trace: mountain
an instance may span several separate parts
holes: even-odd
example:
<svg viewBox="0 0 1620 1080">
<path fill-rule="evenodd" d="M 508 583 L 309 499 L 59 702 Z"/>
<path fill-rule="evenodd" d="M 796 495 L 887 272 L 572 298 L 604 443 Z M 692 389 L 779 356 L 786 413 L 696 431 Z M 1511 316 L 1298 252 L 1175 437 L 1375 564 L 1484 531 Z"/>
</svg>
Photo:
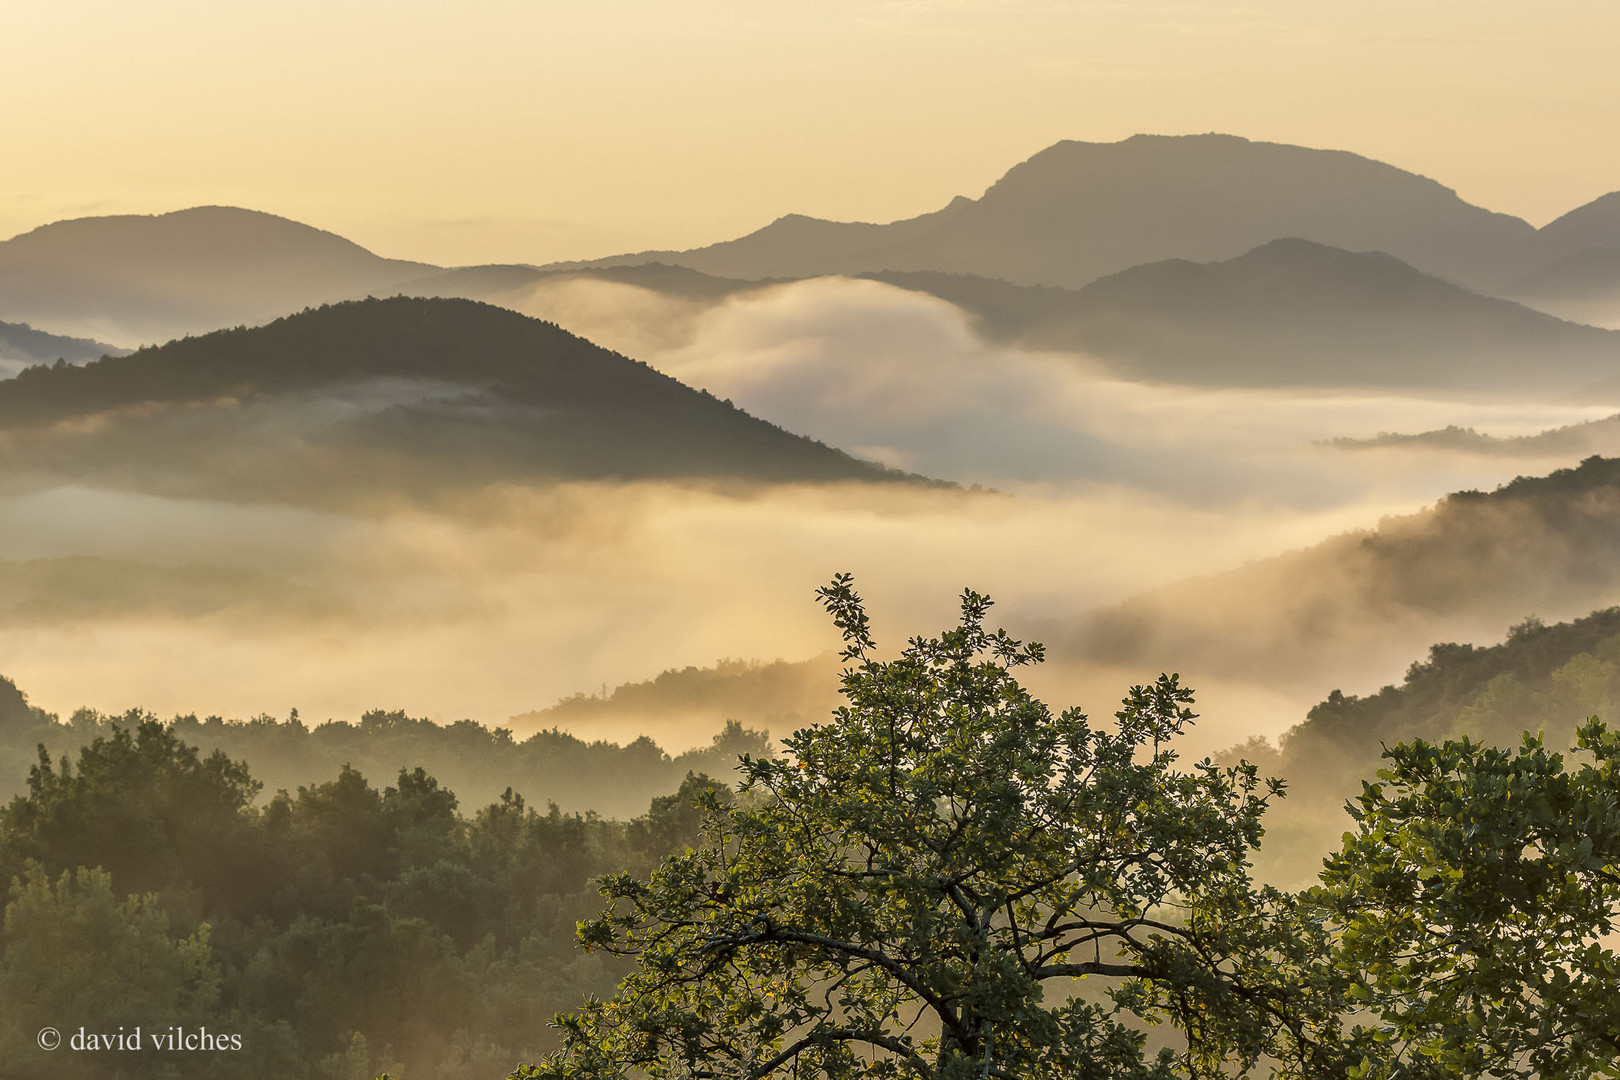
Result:
<svg viewBox="0 0 1620 1080">
<path fill-rule="evenodd" d="M 1620 329 L 1620 192 L 1612 192 L 1573 210 L 1539 229 L 1527 255 L 1526 268 L 1499 290 L 1504 295 L 1564 318 Z"/>
<path fill-rule="evenodd" d="M 158 215 L 127 215 L 74 219 L 45 225 L 0 243 L 0 319 L 25 319 L 36 326 L 128 344 L 157 341 L 239 324 L 256 324 L 301 308 L 374 292 L 393 292 L 393 286 L 436 270 L 428 265 L 382 258 L 337 235 L 270 214 L 210 205 Z"/>
<path fill-rule="evenodd" d="M 1430 646 L 1426 659 L 1411 664 L 1403 681 L 1362 697 L 1335 692 L 1311 710 L 1305 721 L 1291 730 L 1285 740 L 1285 760 L 1299 772 L 1326 756 L 1355 759 L 1364 767 L 1376 763 L 1381 745 L 1421 738 L 1435 741 L 1464 736 L 1509 746 L 1517 745 L 1521 732 L 1547 729 L 1559 749 L 1572 744 L 1576 726 L 1595 713 L 1614 723 L 1620 715 L 1620 609 L 1611 607 L 1568 622 L 1551 625 L 1530 618 L 1510 628 L 1505 639 L 1491 646 L 1445 643 Z"/>
<path fill-rule="evenodd" d="M 1339 248 L 1385 251 L 1429 273 L 1477 286 L 1496 285 L 1514 273 L 1537 232 L 1523 220 L 1474 207 L 1432 180 L 1353 154 L 1208 134 L 1187 136 L 1138 135 L 1118 143 L 1059 142 L 1012 169 L 977 199 L 959 197 L 937 212 L 887 224 L 845 223 L 790 214 L 745 237 L 685 252 L 646 252 L 596 261 L 597 265 L 661 261 L 731 278 L 794 277 L 893 270 L 928 270 L 998 278 L 1018 284 L 1076 287 L 1136 265 L 1172 258 L 1204 262 L 1229 259 L 1271 240 L 1296 236 Z"/>
<path fill-rule="evenodd" d="M 702 478 L 763 482 L 897 479 L 898 475 L 783 430 L 548 323 L 468 300 L 395 298 L 342 303 L 280 319 L 260 328 L 222 331 L 76 367 L 36 367 L 0 384 L 0 469 L 15 475 L 45 475 L 178 495 L 243 499 L 342 501 L 390 493 L 429 496 L 507 480 Z"/>
<path fill-rule="evenodd" d="M 1516 458 L 1557 458 L 1565 461 L 1595 455 L 1620 455 L 1620 413 L 1606 418 L 1552 428 L 1532 435 L 1514 436 L 1494 436 L 1454 425 L 1444 428 L 1412 434 L 1385 432 L 1370 438 L 1336 438 L 1324 441 L 1323 445 L 1349 450 L 1392 448 L 1445 451 Z"/>
<path fill-rule="evenodd" d="M 1620 247 L 1592 247 L 1559 259 L 1518 280 L 1504 290 L 1504 294 L 1554 315 L 1609 328 L 1620 328 Z"/>
<path fill-rule="evenodd" d="M 1460 492 L 1415 515 L 1384 519 L 1375 530 L 1342 535 L 1306 549 L 1258 561 L 1240 569 L 1155 590 L 1094 615 L 1067 645 L 1092 659 L 1129 664 L 1135 670 L 1181 670 L 1196 685 L 1213 677 L 1264 677 L 1273 685 L 1320 691 L 1321 685 L 1380 684 L 1435 640 L 1481 639 L 1531 615 L 1565 619 L 1620 600 L 1620 460 L 1592 457 L 1573 468 L 1514 481 L 1490 493 Z"/>
<path fill-rule="evenodd" d="M 88 339 L 55 335 L 34 329 L 26 323 L 20 324 L 0 322 L 0 377 L 6 377 L 23 367 L 31 364 L 48 363 L 58 359 L 73 363 L 96 359 L 108 355 L 122 355 L 128 351 Z"/>
<path fill-rule="evenodd" d="M 1565 259 L 1592 249 L 1620 248 L 1620 192 L 1612 192 L 1570 211 L 1539 229 L 1535 249 L 1538 258 L 1547 262 Z"/>
<path fill-rule="evenodd" d="M 1296 238 L 1272 241 L 1234 259 L 1208 264 L 1171 260 L 1134 267 L 1076 290 L 1020 286 L 964 276 L 923 273 L 881 273 L 868 276 L 939 296 L 974 314 L 987 335 L 1039 348 L 1088 352 L 1129 378 L 1197 385 L 1290 387 L 1441 388 L 1471 395 L 1567 393 L 1620 371 L 1620 333 L 1569 323 L 1510 301 L 1485 297 L 1422 272 L 1385 253 L 1350 252 Z"/>
<path fill-rule="evenodd" d="M 1620 373 L 1620 333 L 1570 323 L 1509 300 L 1479 295 L 1377 252 L 1354 253 L 1299 239 L 1282 239 L 1262 245 L 1234 259 L 1205 265 L 1177 259 L 1134 267 L 1077 289 L 1015 285 L 996 279 L 931 271 L 876 271 L 858 276 L 944 299 L 971 314 L 977 330 L 989 339 L 1040 349 L 1088 353 L 1126 378 L 1194 385 L 1444 390 L 1469 396 L 1563 395 Z M 777 282 L 721 278 L 683 267 L 652 263 L 545 271 L 522 267 L 484 267 L 449 271 L 406 285 L 415 294 L 466 295 L 522 310 L 544 307 L 542 296 L 574 282 L 604 282 L 642 288 L 701 307 Z M 553 307 L 561 319 L 578 312 L 578 303 Z"/>
</svg>

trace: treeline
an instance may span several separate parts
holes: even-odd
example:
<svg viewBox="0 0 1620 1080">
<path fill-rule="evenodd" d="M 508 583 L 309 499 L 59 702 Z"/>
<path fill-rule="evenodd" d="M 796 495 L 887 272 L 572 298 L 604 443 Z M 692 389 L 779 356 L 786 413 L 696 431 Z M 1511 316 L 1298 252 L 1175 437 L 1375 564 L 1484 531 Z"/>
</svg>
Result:
<svg viewBox="0 0 1620 1080">
<path fill-rule="evenodd" d="M 1432 644 L 1425 659 L 1411 664 L 1402 682 L 1361 697 L 1334 690 L 1274 745 L 1257 736 L 1216 756 L 1229 765 L 1243 758 L 1288 781 L 1289 797 L 1267 824 L 1267 836 L 1256 861 L 1261 875 L 1279 884 L 1307 885 L 1319 870 L 1322 853 L 1333 848 L 1345 826 L 1343 808 L 1381 768 L 1384 749 L 1419 738 L 1434 743 L 1463 738 L 1510 748 L 1519 746 L 1524 732 L 1544 732 L 1554 749 L 1574 746 L 1576 727 L 1593 714 L 1613 725 L 1620 723 L 1620 608 L 1608 608 L 1572 621 L 1548 625 L 1531 617 L 1512 627 L 1503 642 L 1491 646 L 1451 643 Z"/>
<path fill-rule="evenodd" d="M 715 783 L 695 775 L 629 823 L 535 807 L 512 791 L 467 815 L 452 792 L 421 768 L 399 769 L 382 790 L 356 768 L 339 766 L 324 780 L 264 798 L 248 766 L 217 749 L 204 755 L 180 736 L 183 727 L 144 719 L 94 737 L 71 762 L 40 751 L 23 792 L 0 811 L 0 879 L 10 883 L 0 940 L 0 1052 L 7 1076 L 56 1080 L 79 1077 L 369 1080 L 385 1069 L 410 1080 L 488 1080 L 553 1047 L 547 1020 L 591 994 L 608 994 L 624 971 L 615 960 L 576 949 L 574 924 L 601 907 L 591 879 L 610 870 L 644 873 L 697 835 L 696 796 Z M 144 1032 L 142 1049 L 42 1050 L 35 1039 L 48 1026 L 74 1039 L 81 1026 L 91 1035 Z M 154 1049 L 150 1037 L 172 1029 L 239 1037 L 241 1049 L 207 1053 Z"/>
<path fill-rule="evenodd" d="M 769 752 L 770 736 L 728 720 L 707 746 L 672 757 L 646 736 L 623 745 L 602 741 L 589 742 L 554 728 L 518 740 L 508 728 L 488 728 L 469 719 L 443 724 L 396 711 L 372 710 L 353 723 L 338 721 L 309 726 L 294 713 L 287 721 L 265 716 L 244 720 L 188 715 L 172 718 L 166 725 L 185 743 L 248 761 L 267 792 L 320 782 L 347 764 L 368 777 L 391 777 L 403 768 L 426 764 L 444 784 L 473 806 L 492 801 L 508 786 L 534 800 L 555 802 L 566 811 L 594 811 L 605 816 L 628 818 L 644 810 L 650 796 L 673 791 L 689 771 L 728 775 L 739 754 Z M 17 794 L 41 743 L 55 759 L 120 731 L 133 730 L 157 717 L 136 708 L 115 716 L 81 708 L 65 721 L 32 706 L 13 683 L 0 676 L 0 800 Z"/>
<path fill-rule="evenodd" d="M 1094 615 L 1069 646 L 1108 664 L 1179 671 L 1195 680 L 1246 677 L 1315 693 L 1344 679 L 1406 663 L 1431 643 L 1481 627 L 1506 626 L 1533 612 L 1575 615 L 1620 596 L 1620 459 L 1594 457 L 1542 477 L 1520 477 L 1490 492 L 1461 491 L 1440 500 L 1431 510 L 1383 520 L 1375 531 L 1342 534 L 1311 547 L 1145 593 Z"/>
<path fill-rule="evenodd" d="M 1463 737 L 1508 746 L 1518 745 L 1524 731 L 1545 731 L 1555 743 L 1572 743 L 1577 726 L 1594 713 L 1615 724 L 1620 715 L 1620 608 L 1607 608 L 1575 621 L 1547 625 L 1532 617 L 1511 628 L 1503 642 L 1492 646 L 1446 643 L 1431 646 L 1427 659 L 1411 664 L 1402 683 L 1363 697 L 1333 692 L 1284 738 L 1278 763 L 1289 774 L 1335 768 L 1358 777 L 1373 772 L 1384 746 L 1419 738 L 1432 741 Z"/>
</svg>

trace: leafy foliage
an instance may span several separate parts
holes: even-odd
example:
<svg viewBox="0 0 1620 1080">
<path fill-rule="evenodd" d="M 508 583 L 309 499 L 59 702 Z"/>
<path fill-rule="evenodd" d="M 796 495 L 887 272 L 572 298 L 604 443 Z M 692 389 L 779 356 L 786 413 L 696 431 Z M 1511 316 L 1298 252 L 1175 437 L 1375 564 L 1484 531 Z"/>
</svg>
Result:
<svg viewBox="0 0 1620 1080">
<path fill-rule="evenodd" d="M 1249 881 L 1247 856 L 1261 838 L 1260 816 L 1281 785 L 1261 780 L 1253 766 L 1178 768 L 1170 743 L 1193 718 L 1190 694 L 1172 675 L 1131 691 L 1110 727 L 1095 727 L 1077 708 L 1055 715 L 1020 686 L 1013 671 L 1041 659 L 1041 649 L 984 629 L 988 598 L 965 592 L 960 624 L 936 638 L 913 640 L 895 661 L 879 662 L 865 611 L 846 576 L 821 592 L 846 641 L 845 704 L 831 721 L 795 732 L 784 760 L 744 760 L 744 799 L 708 799 L 707 846 L 666 860 L 647 881 L 623 873 L 606 879 L 610 910 L 580 928 L 585 947 L 639 960 L 617 997 L 562 1019 L 565 1050 L 516 1075 L 537 1080 L 620 1077 L 917 1076 L 1210 1076 L 1281 1053 L 1319 1071 L 1340 1053 L 1309 1034 L 1331 1018 L 1311 1004 L 1325 975 L 1278 976 L 1310 964 L 1316 937 L 1293 899 Z M 1150 1054 L 1135 1019 L 1178 1028 L 1182 1045 Z M 1083 993 L 1090 977 L 1115 983 L 1108 997 Z"/>
<path fill-rule="evenodd" d="M 1462 740 L 1435 745 L 1420 740 L 1393 748 L 1377 783 L 1367 783 L 1351 812 L 1358 826 L 1327 864 L 1316 899 L 1340 924 L 1335 962 L 1356 976 L 1349 1000 L 1379 1022 L 1362 1030 L 1378 1047 L 1352 1076 L 1415 1078 L 1466 1076 L 1586 1078 L 1620 1075 L 1620 957 L 1611 946 L 1620 898 L 1620 737 L 1594 720 L 1581 728 L 1578 746 L 1590 759 L 1571 772 L 1540 738 L 1527 735 L 1515 751 Z"/>
<path fill-rule="evenodd" d="M 465 818 L 454 795 L 420 767 L 399 770 L 395 784 L 379 791 L 354 768 L 256 804 L 257 782 L 243 764 L 218 751 L 203 756 L 167 725 L 148 719 L 92 739 L 73 764 L 40 755 L 25 792 L 0 811 L 0 873 L 11 885 L 0 943 L 0 1045 L 8 1076 L 210 1077 L 249 1080 L 367 1080 L 386 1067 L 400 1076 L 461 1080 L 501 1075 L 555 1044 L 544 1018 L 614 984 L 624 967 L 613 959 L 575 953 L 573 925 L 593 907 L 592 879 L 607 870 L 649 870 L 664 853 L 697 840 L 692 799 L 717 785 L 699 774 L 629 824 L 533 808 L 509 789 L 494 803 Z M 81 1022 L 100 1032 L 181 1025 L 238 1033 L 244 1050 L 201 1058 L 115 1051 L 53 1057 L 34 1045 L 34 1033 L 47 1024 L 71 1033 Z"/>
</svg>

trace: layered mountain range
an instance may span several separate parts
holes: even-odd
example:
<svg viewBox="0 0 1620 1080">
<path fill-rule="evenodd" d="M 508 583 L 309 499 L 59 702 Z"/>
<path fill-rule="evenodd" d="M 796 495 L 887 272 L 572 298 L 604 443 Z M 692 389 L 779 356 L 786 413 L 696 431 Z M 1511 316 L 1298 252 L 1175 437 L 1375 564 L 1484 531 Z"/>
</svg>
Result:
<svg viewBox="0 0 1620 1080">
<path fill-rule="evenodd" d="M 205 206 L 164 215 L 90 218 L 58 222 L 0 243 L 0 319 L 25 321 L 41 329 L 131 345 L 238 324 L 254 324 L 314 304 L 369 295 L 416 294 L 486 297 L 533 283 L 540 271 L 606 271 L 658 263 L 749 282 L 826 275 L 920 273 L 968 275 L 1018 286 L 1077 290 L 1136 267 L 1170 261 L 1224 264 L 1286 238 L 1356 253 L 1381 252 L 1421 272 L 1471 290 L 1518 299 L 1557 315 L 1604 323 L 1620 310 L 1620 192 L 1599 199 L 1538 230 L 1520 219 L 1471 205 L 1437 182 L 1355 154 L 1252 141 L 1226 135 L 1138 136 L 1116 143 L 1060 142 L 1013 168 L 978 198 L 960 197 L 936 212 L 885 224 L 828 221 L 790 214 L 747 236 L 687 251 L 652 251 L 542 267 L 444 268 L 380 257 L 338 236 L 269 214 Z M 695 280 L 664 273 L 662 287 L 690 289 Z M 1339 302 L 1322 290 L 1307 301 L 1318 309 Z M 732 288 L 708 284 L 709 299 Z"/>
</svg>

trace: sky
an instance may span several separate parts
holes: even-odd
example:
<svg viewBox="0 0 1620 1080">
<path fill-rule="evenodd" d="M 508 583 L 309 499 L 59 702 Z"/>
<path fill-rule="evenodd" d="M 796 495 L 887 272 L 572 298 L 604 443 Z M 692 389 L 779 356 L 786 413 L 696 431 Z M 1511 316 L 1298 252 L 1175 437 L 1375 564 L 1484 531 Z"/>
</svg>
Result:
<svg viewBox="0 0 1620 1080">
<path fill-rule="evenodd" d="M 256 5 L 181 0 L 0 0 L 0 238 L 61 218 L 224 204 L 263 209 L 335 231 L 386 255 L 449 264 L 550 260 L 694 246 L 747 233 L 788 211 L 846 220 L 887 221 L 937 209 L 959 193 L 975 197 L 1010 167 L 1061 138 L 1111 142 L 1138 133 L 1214 132 L 1358 152 L 1437 179 L 1470 201 L 1541 224 L 1620 185 L 1620 67 L 1611 61 L 1620 7 L 1598 0 L 1565 0 L 1532 6 L 1517 0 L 1252 0 L 1244 5 L 1073 0 L 732 0 L 606 0 L 590 5 L 539 0 L 288 0 Z"/>
</svg>

